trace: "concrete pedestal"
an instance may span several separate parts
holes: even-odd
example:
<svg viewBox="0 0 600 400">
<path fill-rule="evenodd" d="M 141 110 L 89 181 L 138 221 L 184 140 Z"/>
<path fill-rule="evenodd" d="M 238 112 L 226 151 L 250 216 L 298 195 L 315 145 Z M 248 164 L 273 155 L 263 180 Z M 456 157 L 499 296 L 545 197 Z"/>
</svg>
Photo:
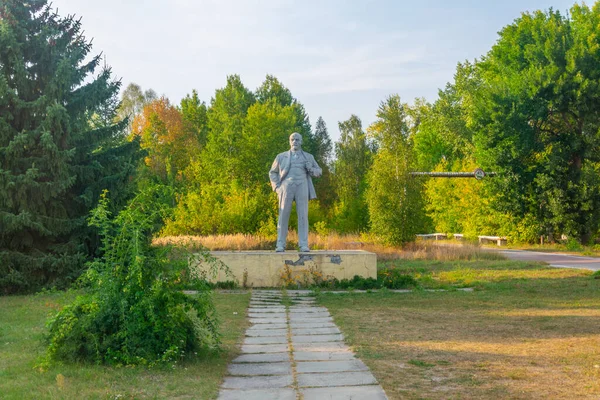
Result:
<svg viewBox="0 0 600 400">
<path fill-rule="evenodd" d="M 272 251 L 214 251 L 209 254 L 228 265 L 231 275 L 229 276 L 221 270 L 216 277 L 207 273 L 207 278 L 213 282 L 221 282 L 231 280 L 236 280 L 240 286 L 251 287 L 278 287 L 298 283 L 306 285 L 312 283 L 316 280 L 326 280 L 334 277 L 338 279 L 351 279 L 356 275 L 366 278 L 370 277 L 377 278 L 376 254 L 358 250 L 342 250 L 338 251 L 320 251 L 302 252 L 288 251 L 280 253 Z M 208 263 L 199 261 L 195 261 L 192 267 L 199 272 L 208 270 Z"/>
</svg>

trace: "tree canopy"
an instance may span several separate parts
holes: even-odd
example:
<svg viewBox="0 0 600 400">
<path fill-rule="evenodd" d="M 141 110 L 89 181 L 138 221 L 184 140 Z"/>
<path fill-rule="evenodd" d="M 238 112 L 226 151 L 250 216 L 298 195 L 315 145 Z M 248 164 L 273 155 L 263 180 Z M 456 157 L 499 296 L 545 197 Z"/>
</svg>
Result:
<svg viewBox="0 0 600 400">
<path fill-rule="evenodd" d="M 477 66 L 482 83 L 475 93 L 477 100 L 474 107 L 477 155 L 484 167 L 496 169 L 503 178 L 494 180 L 496 191 L 504 193 L 496 204 L 501 209 L 521 218 L 530 216 L 538 234 L 553 235 L 566 234 L 587 242 L 599 227 L 600 188 L 598 178 L 600 150 L 600 69 L 600 2 L 591 7 L 575 4 L 569 18 L 554 10 L 526 13 L 502 30 L 498 41 Z"/>
<path fill-rule="evenodd" d="M 101 56 L 90 56 L 91 44 L 83 35 L 80 21 L 71 16 L 60 18 L 44 0 L 21 1 L 5 0 L 0 7 L 0 291 L 32 290 L 44 285 L 63 285 L 76 277 L 83 267 L 83 260 L 95 252 L 95 241 L 87 232 L 85 217 L 97 201 L 102 189 L 109 188 L 122 197 L 128 191 L 123 187 L 134 170 L 137 142 L 126 143 L 120 134 L 124 124 L 112 124 L 120 82 L 113 80 L 110 68 L 101 68 Z"/>
<path fill-rule="evenodd" d="M 368 128 L 368 134 L 376 142 L 377 152 L 374 156 L 373 163 L 367 175 L 368 188 L 366 194 L 372 232 L 388 243 L 397 245 L 414 240 L 415 234 L 422 232 L 427 226 L 423 203 L 422 182 L 411 177 L 409 173 L 415 169 L 415 161 L 412 136 L 414 126 L 409 115 L 410 109 L 408 105 L 403 103 L 398 95 L 392 95 L 380 104 L 377 114 L 378 119 Z"/>
<path fill-rule="evenodd" d="M 267 172 L 276 154 L 287 149 L 288 137 L 293 131 L 302 134 L 304 149 L 314 155 L 324 174 L 314 181 L 319 202 L 311 202 L 311 224 L 343 233 L 370 232 L 388 243 L 399 244 L 413 239 L 415 233 L 433 229 L 474 236 L 482 234 L 507 235 L 511 240 L 532 242 L 543 236 L 551 240 L 566 235 L 586 243 L 600 236 L 600 2 L 574 5 L 567 15 L 552 9 L 525 13 L 502 29 L 494 46 L 478 59 L 458 63 L 454 77 L 431 102 L 418 98 L 411 104 L 402 102 L 399 95 L 388 96 L 378 107 L 375 122 L 365 129 L 360 118 L 353 114 L 338 123 L 340 138 L 333 144 L 325 121 L 319 116 L 313 129 L 306 108 L 278 78 L 268 74 L 255 91 L 246 87 L 239 75 L 227 76 L 225 84 L 206 103 L 194 89 L 179 104 L 131 82 L 118 100 L 119 84 L 83 35 L 80 21 L 72 16 L 60 18 L 44 0 L 20 1 L 4 0 L 0 7 L 0 291 L 32 290 L 43 285 L 63 285 L 77 277 L 88 257 L 101 254 L 96 233 L 85 222 L 104 188 L 110 190 L 113 212 L 123 207 L 135 188 L 162 186 L 173 209 L 160 234 L 199 234 L 254 233 L 270 236 L 276 231 L 277 200 L 269 185 Z M 412 177 L 410 171 L 471 171 L 477 167 L 498 173 L 493 179 L 448 181 Z"/>
</svg>

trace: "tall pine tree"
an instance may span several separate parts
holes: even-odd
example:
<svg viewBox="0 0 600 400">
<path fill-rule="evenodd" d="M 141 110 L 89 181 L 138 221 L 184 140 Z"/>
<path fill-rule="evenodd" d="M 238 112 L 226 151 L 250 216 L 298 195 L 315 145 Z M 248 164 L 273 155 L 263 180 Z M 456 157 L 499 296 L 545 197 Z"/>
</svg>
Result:
<svg viewBox="0 0 600 400">
<path fill-rule="evenodd" d="M 320 178 L 314 182 L 318 201 L 325 210 L 329 211 L 335 200 L 335 190 L 332 189 L 334 185 L 330 168 L 332 156 L 333 146 L 332 141 L 329 135 L 325 122 L 321 116 L 316 120 L 315 130 L 313 135 L 314 147 L 314 154 L 315 159 L 322 169 L 322 174 Z"/>
<path fill-rule="evenodd" d="M 120 132 L 127 121 L 116 125 L 112 124 L 120 82 L 112 80 L 110 68 L 100 68 L 101 56 L 88 57 L 92 44 L 83 37 L 81 22 L 72 16 L 60 18 L 44 0 L 3 0 L 0 4 L 0 293 L 34 290 L 45 285 L 62 286 L 76 277 L 81 270 L 85 259 L 95 251 L 95 242 L 87 227 L 86 220 L 89 210 L 96 204 L 101 189 L 108 188 L 112 193 L 124 195 L 123 186 L 130 178 L 139 146 L 137 142 L 126 143 Z"/>
</svg>

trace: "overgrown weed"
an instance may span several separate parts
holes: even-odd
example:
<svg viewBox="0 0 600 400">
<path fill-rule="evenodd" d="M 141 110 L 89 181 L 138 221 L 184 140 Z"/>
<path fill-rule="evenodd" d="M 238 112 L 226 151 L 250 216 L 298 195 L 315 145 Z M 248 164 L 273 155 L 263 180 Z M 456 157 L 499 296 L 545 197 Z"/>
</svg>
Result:
<svg viewBox="0 0 600 400">
<path fill-rule="evenodd" d="M 363 250 L 372 252 L 377 254 L 378 260 L 382 261 L 399 259 L 412 260 L 437 260 L 441 261 L 458 260 L 500 260 L 506 258 L 499 253 L 482 248 L 478 244 L 469 242 L 451 242 L 419 241 L 408 243 L 402 247 L 385 245 L 372 236 L 366 235 L 341 235 L 331 231 L 328 235 L 321 235 L 311 232 L 309 236 L 309 242 L 313 250 Z M 155 238 L 153 244 L 158 246 L 173 245 L 182 245 L 191 250 L 204 247 L 212 251 L 231 250 L 235 251 L 252 250 L 274 250 L 276 238 L 246 234 L 236 234 L 234 235 L 187 236 L 171 236 Z M 295 250 L 294 245 L 297 241 L 297 232 L 290 231 L 288 235 L 288 250 Z"/>
</svg>

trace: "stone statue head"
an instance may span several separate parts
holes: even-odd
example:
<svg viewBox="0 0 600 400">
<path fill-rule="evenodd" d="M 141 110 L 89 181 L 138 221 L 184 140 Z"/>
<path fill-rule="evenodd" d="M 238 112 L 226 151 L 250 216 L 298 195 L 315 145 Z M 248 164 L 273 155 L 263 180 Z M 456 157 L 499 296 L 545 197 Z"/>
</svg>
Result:
<svg viewBox="0 0 600 400">
<path fill-rule="evenodd" d="M 289 139 L 290 147 L 292 151 L 297 151 L 301 149 L 302 141 L 302 137 L 299 133 L 295 132 L 290 135 Z"/>
</svg>

